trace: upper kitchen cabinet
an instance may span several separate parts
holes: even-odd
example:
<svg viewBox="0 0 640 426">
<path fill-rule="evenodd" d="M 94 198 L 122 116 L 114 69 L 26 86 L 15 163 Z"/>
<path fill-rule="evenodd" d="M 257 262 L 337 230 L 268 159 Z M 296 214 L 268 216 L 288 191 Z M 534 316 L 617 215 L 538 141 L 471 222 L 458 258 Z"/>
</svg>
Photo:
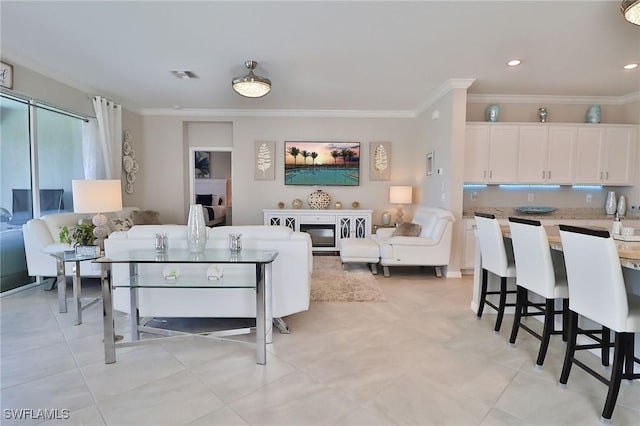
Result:
<svg viewBox="0 0 640 426">
<path fill-rule="evenodd" d="M 518 164 L 518 183 L 543 184 L 547 183 L 562 184 L 571 184 L 573 179 L 573 169 L 574 147 L 576 139 L 576 128 L 542 125 L 521 125 L 519 131 Z"/>
<path fill-rule="evenodd" d="M 635 142 L 636 129 L 632 126 L 613 126 L 584 127 L 580 126 L 578 130 L 578 135 L 576 147 L 575 184 L 620 185 L 631 185 L 633 176 L 633 162 L 635 150 Z"/>
<path fill-rule="evenodd" d="M 468 183 L 513 183 L 517 181 L 518 158 L 518 126 L 512 125 L 493 125 L 481 123 L 467 124 L 465 147 L 465 173 L 464 180 Z"/>
<path fill-rule="evenodd" d="M 616 186 L 631 185 L 635 167 L 634 158 L 637 141 L 638 126 L 634 125 L 539 123 L 467 123 L 464 182 L 469 183 L 498 184 L 503 183 L 536 184 L 558 184 L 563 185 L 580 184 Z"/>
</svg>

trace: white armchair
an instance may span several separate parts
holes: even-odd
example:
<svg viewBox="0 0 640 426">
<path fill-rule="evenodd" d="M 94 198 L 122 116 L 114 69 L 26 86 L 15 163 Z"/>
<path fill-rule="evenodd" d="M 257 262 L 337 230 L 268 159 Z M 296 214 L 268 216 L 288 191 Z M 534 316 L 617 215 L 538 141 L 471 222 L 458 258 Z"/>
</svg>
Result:
<svg viewBox="0 0 640 426">
<path fill-rule="evenodd" d="M 389 266 L 403 265 L 418 266 L 435 266 L 437 276 L 441 278 L 442 274 L 441 266 L 448 266 L 451 251 L 452 231 L 452 223 L 456 220 L 450 211 L 436 207 L 419 207 L 414 216 L 412 223 L 420 225 L 420 232 L 418 236 L 393 236 L 397 229 L 391 228 L 380 228 L 372 238 L 376 241 L 380 248 L 380 263 L 383 268 L 384 276 L 389 277 Z"/>
<path fill-rule="evenodd" d="M 62 251 L 70 247 L 60 242 L 59 233 L 63 226 L 75 226 L 79 220 L 91 218 L 91 215 L 76 213 L 59 213 L 32 219 L 23 224 L 23 236 L 28 272 L 29 276 L 36 276 L 39 283 L 45 277 L 55 277 L 57 273 L 56 260 L 49 254 L 58 251 Z M 85 260 L 81 265 L 81 276 L 100 277 L 100 266 Z M 120 212 L 108 213 L 106 217 L 121 218 L 128 217 L 132 211 L 139 209 L 132 207 L 126 207 Z M 72 275 L 73 262 L 65 265 L 67 275 Z"/>
</svg>

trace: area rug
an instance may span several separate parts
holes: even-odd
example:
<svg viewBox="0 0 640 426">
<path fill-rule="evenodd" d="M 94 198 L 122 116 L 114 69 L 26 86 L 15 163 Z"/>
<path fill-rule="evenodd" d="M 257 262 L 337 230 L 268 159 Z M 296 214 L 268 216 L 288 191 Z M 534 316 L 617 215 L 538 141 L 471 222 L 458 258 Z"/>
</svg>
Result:
<svg viewBox="0 0 640 426">
<path fill-rule="evenodd" d="M 339 256 L 313 256 L 313 269 L 311 289 L 311 301 L 320 302 L 385 302 L 386 298 L 366 264 L 347 264 L 343 270 Z"/>
</svg>

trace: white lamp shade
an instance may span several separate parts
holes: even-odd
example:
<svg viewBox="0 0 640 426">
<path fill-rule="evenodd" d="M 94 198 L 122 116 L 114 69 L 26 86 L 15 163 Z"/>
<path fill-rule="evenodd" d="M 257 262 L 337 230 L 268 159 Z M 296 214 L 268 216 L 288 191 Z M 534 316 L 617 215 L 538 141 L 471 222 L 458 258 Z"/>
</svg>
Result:
<svg viewBox="0 0 640 426">
<path fill-rule="evenodd" d="M 74 212 L 79 213 L 101 213 L 118 211 L 122 210 L 122 200 L 121 181 L 116 179 L 110 180 L 72 180 L 72 190 L 73 196 Z"/>
<path fill-rule="evenodd" d="M 389 202 L 395 204 L 410 204 L 412 201 L 412 186 L 391 186 L 389 193 Z"/>
</svg>

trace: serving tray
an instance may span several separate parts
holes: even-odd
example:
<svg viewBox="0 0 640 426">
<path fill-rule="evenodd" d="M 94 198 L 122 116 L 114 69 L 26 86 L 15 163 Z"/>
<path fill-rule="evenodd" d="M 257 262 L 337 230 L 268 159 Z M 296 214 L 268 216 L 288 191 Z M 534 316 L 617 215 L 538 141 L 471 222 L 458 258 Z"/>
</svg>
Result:
<svg viewBox="0 0 640 426">
<path fill-rule="evenodd" d="M 520 213 L 529 214 L 548 214 L 553 212 L 557 210 L 557 208 L 550 207 L 534 206 L 520 206 L 522 207 L 517 207 L 514 209 Z"/>
</svg>

